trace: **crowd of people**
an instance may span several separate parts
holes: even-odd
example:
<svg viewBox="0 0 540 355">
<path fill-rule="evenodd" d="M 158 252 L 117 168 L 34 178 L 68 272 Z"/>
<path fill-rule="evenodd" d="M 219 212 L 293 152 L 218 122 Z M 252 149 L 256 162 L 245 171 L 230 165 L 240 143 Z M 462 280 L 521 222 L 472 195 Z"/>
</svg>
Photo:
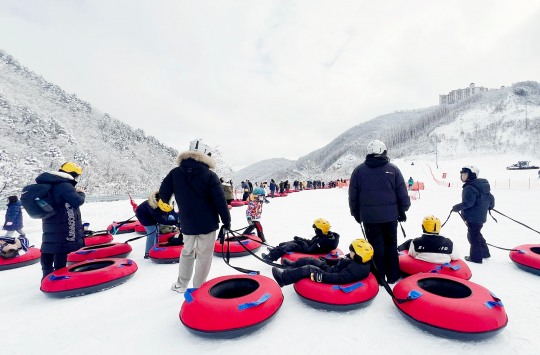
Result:
<svg viewBox="0 0 540 355">
<path fill-rule="evenodd" d="M 345 283 L 363 279 L 372 271 L 380 283 L 395 283 L 400 277 L 398 250 L 408 250 L 409 256 L 435 263 L 444 263 L 457 258 L 451 240 L 440 235 L 441 223 L 436 216 L 426 216 L 422 222 L 422 236 L 397 246 L 397 225 L 406 221 L 411 202 L 407 191 L 412 184 L 412 177 L 407 184 L 399 168 L 390 162 L 385 144 L 377 139 L 368 143 L 365 161 L 354 169 L 349 180 L 340 179 L 325 183 L 319 180 L 293 181 L 292 186 L 296 190 L 334 187 L 348 182 L 348 202 L 351 215 L 365 229 L 365 239 L 355 239 L 349 246 L 349 254 L 337 260 L 310 258 L 285 263 L 287 270 L 273 269 L 273 275 L 280 286 L 291 284 L 303 278 L 311 278 L 314 282 L 333 283 Z M 216 164 L 211 155 L 211 149 L 199 140 L 191 142 L 188 150 L 179 154 L 176 161 L 177 165 L 163 179 L 158 190 L 151 193 L 147 200 L 136 207 L 136 216 L 145 228 L 147 237 L 145 253 L 147 259 L 150 248 L 157 243 L 158 225 L 174 225 L 180 229 L 184 244 L 179 261 L 178 277 L 170 288 L 177 292 L 185 292 L 191 282 L 195 288 L 205 282 L 210 271 L 216 232 L 221 225 L 226 231 L 231 229 L 231 216 L 227 205 L 235 198 L 232 180 L 218 177 L 214 171 Z M 50 202 L 57 213 L 42 220 L 41 264 L 43 278 L 66 265 L 67 255 L 83 246 L 85 233 L 81 217 L 80 207 L 85 201 L 85 191 L 76 185 L 83 171 L 76 162 L 65 162 L 57 171 L 41 173 L 36 179 L 36 184 L 50 184 Z M 460 172 L 463 184 L 462 201 L 452 207 L 452 211 L 460 213 L 467 225 L 467 237 L 470 243 L 470 253 L 464 259 L 478 264 L 491 255 L 481 231 L 488 212 L 495 204 L 488 180 L 479 178 L 479 168 L 465 165 Z M 312 222 L 315 235 L 310 239 L 298 237 L 271 248 L 261 256 L 267 262 L 272 263 L 290 251 L 312 254 L 326 253 L 338 247 L 340 235 L 330 230 L 330 223 L 321 217 Z M 289 181 L 252 183 L 247 179 L 241 183 L 243 201 L 248 201 L 246 216 L 248 224 L 245 234 L 256 231 L 262 241 L 266 241 L 260 221 L 263 205 L 269 202 L 266 197 L 292 189 Z M 12 258 L 28 250 L 29 243 L 23 228 L 22 207 L 17 196 L 9 196 L 4 227 L 6 234 L 0 238 L 0 258 Z M 173 197 L 176 202 L 176 212 L 171 203 Z"/>
</svg>

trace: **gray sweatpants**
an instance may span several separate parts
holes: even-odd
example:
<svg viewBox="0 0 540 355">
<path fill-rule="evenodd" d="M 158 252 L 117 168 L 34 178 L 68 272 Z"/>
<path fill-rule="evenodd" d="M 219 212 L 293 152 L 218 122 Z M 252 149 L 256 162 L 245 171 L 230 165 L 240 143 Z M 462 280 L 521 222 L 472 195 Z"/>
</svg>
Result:
<svg viewBox="0 0 540 355">
<path fill-rule="evenodd" d="M 210 270 L 213 254 L 214 246 L 216 238 L 216 231 L 207 234 L 191 235 L 184 235 L 184 246 L 179 259 L 179 270 L 177 284 L 184 288 L 188 288 L 188 285 L 193 274 L 193 269 L 196 260 L 195 273 L 193 279 L 193 287 L 198 288 L 205 282 Z"/>
</svg>

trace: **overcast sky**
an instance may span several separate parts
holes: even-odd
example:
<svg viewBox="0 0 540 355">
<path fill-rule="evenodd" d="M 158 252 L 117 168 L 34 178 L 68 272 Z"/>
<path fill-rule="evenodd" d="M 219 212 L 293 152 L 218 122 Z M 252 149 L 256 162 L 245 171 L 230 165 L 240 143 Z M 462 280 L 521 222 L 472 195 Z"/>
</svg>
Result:
<svg viewBox="0 0 540 355">
<path fill-rule="evenodd" d="M 536 0 L 497 1 L 493 0 L 326 1 L 190 0 L 0 0 L 0 47 L 31 70 L 111 115 L 181 151 L 187 149 L 190 139 L 201 138 L 211 146 L 218 146 L 227 162 L 237 169 L 267 158 L 295 159 L 323 146 L 351 127 L 382 114 L 437 105 L 439 95 L 471 84 L 493 88 L 526 80 L 540 81 L 540 2 Z"/>
</svg>

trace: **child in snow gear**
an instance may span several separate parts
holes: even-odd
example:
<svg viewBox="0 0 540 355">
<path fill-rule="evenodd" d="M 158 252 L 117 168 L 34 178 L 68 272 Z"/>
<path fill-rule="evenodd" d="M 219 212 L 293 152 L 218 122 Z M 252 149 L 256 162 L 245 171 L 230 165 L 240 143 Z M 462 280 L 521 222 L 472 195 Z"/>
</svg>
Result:
<svg viewBox="0 0 540 355">
<path fill-rule="evenodd" d="M 495 207 L 495 200 L 490 191 L 490 186 L 488 181 L 482 178 L 478 178 L 479 170 L 476 166 L 469 165 L 463 167 L 460 172 L 461 176 L 461 181 L 464 183 L 462 193 L 462 202 L 453 206 L 451 211 L 456 212 L 462 211 L 462 217 L 466 224 L 468 229 L 467 237 L 470 244 L 470 252 L 469 256 L 465 256 L 465 260 L 472 262 L 481 264 L 482 260 L 490 257 L 489 249 L 484 238 L 481 233 L 482 228 L 487 219 L 487 212 Z"/>
<path fill-rule="evenodd" d="M 305 278 L 309 278 L 313 281 L 329 284 L 345 284 L 359 281 L 366 278 L 370 273 L 370 262 L 374 253 L 373 247 L 366 241 L 362 239 L 355 239 L 349 247 L 350 253 L 346 256 L 338 259 L 314 258 L 301 258 L 294 262 L 285 259 L 284 262 L 289 268 L 282 270 L 276 267 L 272 267 L 272 273 L 274 278 L 280 287 L 297 282 Z"/>
<path fill-rule="evenodd" d="M 135 211 L 136 216 L 140 223 L 144 226 L 147 236 L 144 258 L 147 260 L 150 249 L 157 244 L 159 229 L 159 225 L 178 225 L 178 216 L 171 206 L 160 199 L 159 191 L 154 191 L 149 195 L 148 199 L 140 204 Z"/>
<path fill-rule="evenodd" d="M 0 237 L 0 258 L 11 259 L 19 255 L 21 251 L 25 254 L 28 250 L 29 246 L 29 242 L 27 238 L 23 235 L 19 235 L 17 238 L 4 236 L 5 237 Z"/>
<path fill-rule="evenodd" d="M 255 229 L 257 232 L 257 236 L 264 242 L 266 242 L 262 226 L 260 220 L 262 213 L 263 202 L 268 202 L 265 197 L 265 190 L 261 187 L 256 187 L 253 192 L 249 197 L 249 201 L 248 206 L 246 210 L 246 218 L 249 225 L 242 234 L 247 235 L 251 234 Z"/>
<path fill-rule="evenodd" d="M 271 262 L 280 259 L 286 252 L 296 252 L 308 254 L 317 254 L 328 253 L 333 250 L 336 249 L 339 243 L 339 234 L 330 231 L 330 223 L 326 220 L 322 218 L 318 218 L 313 223 L 313 227 L 315 231 L 315 236 L 310 239 L 302 238 L 295 236 L 293 241 L 284 242 L 271 249 L 268 254 L 262 254 L 262 258 L 267 261 Z"/>
<path fill-rule="evenodd" d="M 411 190 L 414 183 L 414 181 L 412 177 L 410 177 L 408 181 L 408 188 L 409 192 Z"/>
<path fill-rule="evenodd" d="M 83 236 L 84 237 L 81 214 L 79 207 L 85 202 L 85 195 L 84 190 L 76 187 L 78 178 L 82 173 L 82 168 L 77 164 L 73 162 L 65 162 L 57 172 L 46 172 L 39 175 L 36 179 L 36 184 L 48 184 L 52 185 L 50 192 L 52 207 L 58 212 L 51 217 L 42 219 L 42 226 L 43 234 L 41 248 L 41 261 L 43 278 L 55 270 L 65 267 L 67 262 L 67 255 L 71 252 L 79 249 L 84 246 Z"/>
<path fill-rule="evenodd" d="M 423 233 L 421 237 L 416 238 L 412 240 L 410 239 L 405 242 L 398 247 L 398 251 L 408 250 L 408 255 L 417 259 L 432 263 L 441 264 L 449 263 L 450 261 L 459 259 L 459 256 L 453 250 L 453 243 L 450 239 L 440 235 L 441 223 L 437 217 L 432 215 L 424 217 L 422 224 Z"/>
</svg>

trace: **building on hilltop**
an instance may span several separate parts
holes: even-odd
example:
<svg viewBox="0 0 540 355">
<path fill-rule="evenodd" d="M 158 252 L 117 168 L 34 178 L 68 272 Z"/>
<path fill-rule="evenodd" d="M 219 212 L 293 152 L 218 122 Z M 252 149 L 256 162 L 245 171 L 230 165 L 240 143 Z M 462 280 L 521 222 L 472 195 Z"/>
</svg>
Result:
<svg viewBox="0 0 540 355">
<path fill-rule="evenodd" d="M 439 105 L 448 104 L 453 104 L 463 100 L 476 94 L 482 92 L 488 91 L 488 89 L 484 87 L 477 87 L 473 82 L 467 88 L 463 89 L 459 89 L 451 91 L 448 95 L 439 95 Z"/>
</svg>

